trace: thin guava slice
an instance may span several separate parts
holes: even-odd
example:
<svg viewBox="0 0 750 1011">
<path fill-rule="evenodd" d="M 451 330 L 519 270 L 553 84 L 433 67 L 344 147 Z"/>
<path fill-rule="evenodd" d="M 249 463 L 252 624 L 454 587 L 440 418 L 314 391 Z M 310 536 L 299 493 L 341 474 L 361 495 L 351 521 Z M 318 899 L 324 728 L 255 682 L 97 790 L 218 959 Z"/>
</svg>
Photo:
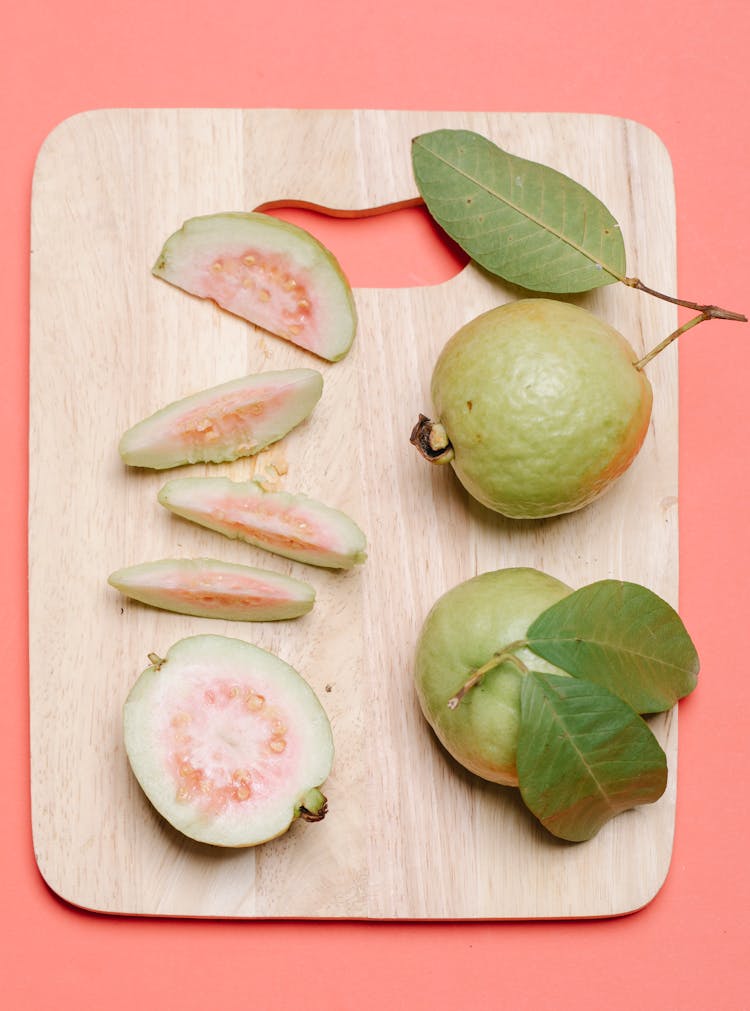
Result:
<svg viewBox="0 0 750 1011">
<path fill-rule="evenodd" d="M 316 822 L 326 814 L 327 802 L 320 788 L 331 772 L 334 745 L 328 717 L 313 690 L 294 668 L 270 653 L 241 640 L 215 635 L 200 635 L 180 640 L 169 649 L 164 659 L 150 653 L 151 665 L 139 676 L 124 705 L 124 744 L 133 772 L 152 805 L 173 827 L 192 839 L 217 846 L 242 847 L 257 845 L 283 834 L 297 817 Z"/>
<path fill-rule="evenodd" d="M 346 514 L 305 495 L 267 491 L 256 481 L 236 482 L 224 477 L 177 478 L 167 482 L 158 493 L 158 501 L 173 513 L 232 538 L 239 539 L 258 547 L 294 560 L 322 567 L 348 569 L 366 560 L 366 538 L 359 526 Z"/>
<path fill-rule="evenodd" d="M 336 258 L 316 239 L 302 228 L 262 213 L 226 212 L 190 218 L 166 242 L 152 271 L 155 275 L 192 294 L 212 300 L 226 310 L 327 360 L 337 361 L 347 353 L 355 336 L 357 317 L 351 288 Z"/>
<path fill-rule="evenodd" d="M 198 462 L 226 462 L 255 454 L 282 438 L 309 416 L 322 395 L 323 381 L 321 374 L 312 368 L 264 372 L 239 378 L 194 394 L 167 405 L 129 429 L 120 439 L 119 452 L 124 462 L 132 466 L 165 469 Z"/>
<path fill-rule="evenodd" d="M 109 576 L 108 582 L 125 595 L 144 604 L 182 614 L 237 621 L 272 621 L 296 618 L 309 612 L 315 602 L 315 591 L 309 584 L 286 575 L 254 567 L 207 558 L 191 559 L 164 559 L 121 568 Z"/>
</svg>

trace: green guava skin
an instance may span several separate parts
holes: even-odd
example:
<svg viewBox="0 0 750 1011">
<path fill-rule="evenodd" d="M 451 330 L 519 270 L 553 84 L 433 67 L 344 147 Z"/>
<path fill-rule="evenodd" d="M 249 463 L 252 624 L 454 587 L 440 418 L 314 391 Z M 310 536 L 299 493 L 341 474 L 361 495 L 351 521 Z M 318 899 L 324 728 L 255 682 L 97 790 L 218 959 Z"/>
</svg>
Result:
<svg viewBox="0 0 750 1011">
<path fill-rule="evenodd" d="M 477 575 L 448 591 L 433 606 L 424 623 L 417 646 L 415 676 L 417 694 L 423 714 L 446 750 L 465 768 L 488 781 L 517 787 L 516 755 L 520 717 L 521 670 L 509 661 L 489 671 L 464 697 L 454 710 L 447 705 L 466 681 L 498 651 L 524 638 L 530 625 L 540 613 L 573 591 L 555 578 L 532 568 L 510 568 Z M 566 674 L 524 647 L 512 652 L 532 670 Z"/>
<path fill-rule="evenodd" d="M 434 368 L 431 390 L 434 407 L 454 449 L 453 468 L 467 491 L 484 506 L 512 518 L 541 518 L 574 511 L 590 503 L 627 469 L 640 449 L 648 429 L 653 399 L 650 383 L 642 371 L 633 367 L 638 357 L 623 335 L 581 307 L 551 299 L 535 298 L 512 302 L 484 313 L 461 328 L 446 344 Z"/>
</svg>

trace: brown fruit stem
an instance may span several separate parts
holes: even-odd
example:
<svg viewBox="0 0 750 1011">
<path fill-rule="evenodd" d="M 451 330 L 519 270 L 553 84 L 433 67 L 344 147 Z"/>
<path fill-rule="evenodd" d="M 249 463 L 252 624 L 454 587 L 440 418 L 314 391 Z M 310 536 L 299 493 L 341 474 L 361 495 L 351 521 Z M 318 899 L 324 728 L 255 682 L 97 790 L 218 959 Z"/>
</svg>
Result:
<svg viewBox="0 0 750 1011">
<path fill-rule="evenodd" d="M 454 449 L 441 422 L 434 422 L 421 413 L 411 433 L 410 441 L 425 459 L 432 463 L 443 464 L 450 462 L 454 456 Z"/>
<path fill-rule="evenodd" d="M 149 660 L 156 670 L 160 669 L 166 661 L 165 658 L 160 657 L 157 653 L 152 652 L 147 655 Z"/>
<path fill-rule="evenodd" d="M 449 709 L 454 710 L 470 690 L 480 683 L 484 676 L 489 672 L 507 661 L 512 662 L 524 675 L 528 673 L 528 668 L 513 651 L 526 645 L 525 640 L 520 640 L 511 644 L 492 656 L 490 660 L 474 671 L 470 677 L 447 703 Z"/>
<path fill-rule="evenodd" d="M 327 813 L 328 809 L 328 804 L 327 799 L 318 788 L 313 788 L 302 800 L 298 809 L 298 816 L 304 821 L 313 823 L 323 820 Z M 310 806 L 305 806 L 307 802 Z"/>
</svg>

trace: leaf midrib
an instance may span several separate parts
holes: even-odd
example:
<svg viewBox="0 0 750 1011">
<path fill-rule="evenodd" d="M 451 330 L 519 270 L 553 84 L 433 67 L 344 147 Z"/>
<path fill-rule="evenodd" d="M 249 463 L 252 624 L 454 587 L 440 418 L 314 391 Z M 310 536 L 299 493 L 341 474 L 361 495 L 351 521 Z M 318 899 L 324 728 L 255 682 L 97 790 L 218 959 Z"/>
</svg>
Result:
<svg viewBox="0 0 750 1011">
<path fill-rule="evenodd" d="M 565 637 L 561 636 L 549 637 L 542 637 L 536 636 L 528 640 L 529 647 L 533 650 L 535 643 L 578 643 L 585 646 L 590 644 L 606 648 L 619 653 L 657 663 L 665 667 L 684 673 L 689 673 L 691 669 L 680 666 L 673 662 L 618 645 L 608 641 L 591 638 L 583 639 L 579 637 Z"/>
<path fill-rule="evenodd" d="M 552 703 L 548 701 L 548 690 L 554 691 L 551 685 L 541 682 L 544 700 L 554 721 L 564 732 L 567 739 L 584 767 L 588 772 L 604 802 L 607 808 L 612 811 L 616 810 L 615 806 L 610 800 L 608 794 L 604 791 L 599 778 L 594 772 L 592 765 L 588 762 L 575 741 L 575 737 L 571 734 L 563 718 Z"/>
</svg>

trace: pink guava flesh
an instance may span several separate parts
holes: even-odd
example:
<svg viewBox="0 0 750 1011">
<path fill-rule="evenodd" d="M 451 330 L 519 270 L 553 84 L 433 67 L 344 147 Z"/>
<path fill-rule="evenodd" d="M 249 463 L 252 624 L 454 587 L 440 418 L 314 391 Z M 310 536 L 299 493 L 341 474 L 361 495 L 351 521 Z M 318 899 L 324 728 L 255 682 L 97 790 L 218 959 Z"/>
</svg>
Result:
<svg viewBox="0 0 750 1011">
<path fill-rule="evenodd" d="M 255 454 L 287 434 L 310 414 L 322 395 L 323 380 L 319 372 L 307 368 L 262 373 L 244 377 L 202 391 L 168 405 L 129 429 L 122 437 L 119 447 L 121 457 L 127 465 L 162 469 L 200 462 L 225 462 Z"/>
<path fill-rule="evenodd" d="M 334 256 L 309 233 L 299 227 L 264 214 L 230 212 L 191 218 L 167 240 L 153 269 L 154 274 L 194 295 L 212 300 L 231 313 L 332 361 L 338 360 L 349 350 L 356 328 L 356 313 L 350 287 Z"/>
<path fill-rule="evenodd" d="M 256 481 L 234 482 L 227 478 L 186 478 L 168 481 L 157 494 L 159 502 L 174 513 L 225 535 L 298 561 L 329 568 L 349 568 L 366 560 L 366 538 L 361 529 L 344 513 L 303 495 L 265 491 Z"/>
<path fill-rule="evenodd" d="M 261 692 L 269 689 L 259 681 L 241 684 L 237 678 L 205 678 L 193 684 L 192 693 L 176 692 L 167 701 L 167 710 L 172 702 L 177 710 L 171 717 L 163 719 L 160 728 L 160 743 L 165 752 L 168 772 L 173 781 L 177 802 L 189 801 L 200 811 L 214 816 L 231 811 L 233 805 L 250 809 L 261 807 L 297 769 L 300 761 L 299 747 L 294 738 L 287 740 L 289 716 L 283 704 L 270 702 Z"/>
<path fill-rule="evenodd" d="M 312 609 L 316 593 L 309 584 L 285 575 L 257 568 L 206 558 L 194 559 L 167 559 L 145 563 L 119 569 L 110 576 L 108 582 L 125 595 L 144 604 L 183 614 L 240 621 L 274 621 L 299 617 Z"/>
<path fill-rule="evenodd" d="M 256 247 L 245 246 L 233 252 L 229 251 L 218 257 L 197 255 L 185 264 L 182 286 L 202 297 L 209 298 L 241 317 L 250 319 L 263 328 L 278 335 L 304 344 L 312 350 L 320 336 L 320 310 L 312 301 L 312 280 L 308 271 L 297 271 L 288 255 L 266 252 Z"/>
<path fill-rule="evenodd" d="M 176 643 L 163 659 L 152 656 L 153 664 L 139 677 L 124 706 L 124 741 L 132 769 L 153 806 L 178 830 L 199 841 L 226 846 L 252 846 L 283 833 L 297 816 L 317 821 L 325 814 L 326 802 L 319 788 L 330 773 L 333 749 L 329 720 L 312 689 L 295 670 L 275 656 L 242 641 L 221 636 L 195 636 Z"/>
</svg>

